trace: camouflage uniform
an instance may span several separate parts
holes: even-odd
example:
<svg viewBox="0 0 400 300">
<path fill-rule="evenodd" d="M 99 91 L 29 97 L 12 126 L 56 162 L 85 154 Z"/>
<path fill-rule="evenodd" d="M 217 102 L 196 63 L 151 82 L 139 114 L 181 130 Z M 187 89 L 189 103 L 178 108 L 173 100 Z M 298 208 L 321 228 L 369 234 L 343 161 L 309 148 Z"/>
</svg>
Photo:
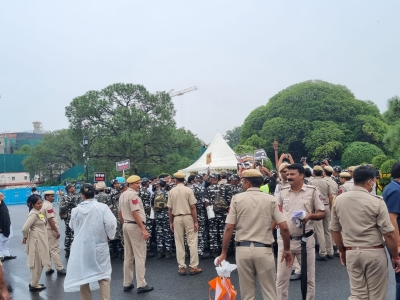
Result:
<svg viewBox="0 0 400 300">
<path fill-rule="evenodd" d="M 231 201 L 232 197 L 237 194 L 240 193 L 244 192 L 241 183 L 237 185 L 230 185 L 228 190 L 227 191 L 229 201 Z M 235 250 L 235 241 L 236 227 L 233 231 L 231 240 L 230 242 L 228 251 L 230 252 L 234 252 Z"/>
<path fill-rule="evenodd" d="M 60 215 L 64 213 L 66 214 L 66 218 L 64 219 L 65 225 L 65 239 L 64 244 L 66 253 L 66 257 L 68 257 L 69 256 L 70 248 L 74 238 L 74 232 L 69 226 L 71 215 L 71 210 L 76 207 L 81 201 L 81 195 L 79 194 L 75 194 L 67 193 L 69 194 L 63 196 L 61 200 L 59 205 Z"/>
<path fill-rule="evenodd" d="M 223 213 L 215 213 L 215 218 L 209 220 L 210 249 L 213 253 L 214 257 L 216 253 L 221 251 L 222 246 L 222 242 L 225 225 L 226 215 L 227 217 L 228 210 Z M 204 196 L 209 205 L 214 205 L 216 198 L 216 193 L 219 192 L 222 197 L 227 201 L 228 207 L 230 204 L 229 195 L 227 195 L 226 189 L 224 185 L 213 184 L 206 188 L 205 191 Z"/>
<path fill-rule="evenodd" d="M 106 204 L 108 207 L 112 206 L 111 198 L 110 195 L 109 195 L 104 192 L 98 192 L 100 193 L 94 196 L 96 197 L 94 197 L 98 202 Z"/>
<path fill-rule="evenodd" d="M 172 250 L 172 245 L 173 237 L 172 233 L 170 229 L 168 212 L 168 208 L 163 209 L 154 211 L 155 215 L 156 225 L 156 238 L 157 250 L 160 258 L 160 254 L 164 251 L 168 253 L 168 258 L 170 258 L 170 253 Z M 161 188 L 155 192 L 152 197 L 152 203 L 154 204 L 155 199 L 158 194 L 164 194 L 165 200 L 168 201 L 168 193 L 165 188 Z"/>
<path fill-rule="evenodd" d="M 204 203 L 204 188 L 200 183 L 196 183 L 189 187 L 193 190 L 193 191 L 197 201 L 196 206 L 198 222 L 199 227 L 198 230 L 198 253 L 201 257 L 203 254 L 205 249 L 206 237 L 205 227 L 206 225 L 206 213 Z"/>
<path fill-rule="evenodd" d="M 151 198 L 151 194 L 145 186 L 141 186 L 139 192 L 139 198 L 142 200 L 146 216 L 146 221 L 145 225 L 146 229 L 150 235 L 150 237 L 148 241 L 147 242 L 147 251 L 150 251 L 151 245 L 150 240 L 151 242 L 152 234 L 153 221 L 150 217 L 151 206 L 150 202 Z"/>
</svg>

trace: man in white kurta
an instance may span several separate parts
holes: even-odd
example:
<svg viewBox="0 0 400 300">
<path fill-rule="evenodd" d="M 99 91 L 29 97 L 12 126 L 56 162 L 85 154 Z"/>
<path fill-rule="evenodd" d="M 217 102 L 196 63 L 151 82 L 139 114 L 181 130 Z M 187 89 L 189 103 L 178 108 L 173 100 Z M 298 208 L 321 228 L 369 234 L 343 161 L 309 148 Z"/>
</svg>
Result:
<svg viewBox="0 0 400 300">
<path fill-rule="evenodd" d="M 105 204 L 97 202 L 94 198 L 95 188 L 89 184 L 84 184 L 80 190 L 83 200 L 76 208 L 72 209 L 71 215 L 70 226 L 74 233 L 75 237 L 72 244 L 68 267 L 69 271 L 66 276 L 64 283 L 64 292 L 71 292 L 80 291 L 82 300 L 92 300 L 91 290 L 100 288 L 101 300 L 110 300 L 111 265 L 109 252 L 108 239 L 114 239 L 117 225 L 116 219 L 110 209 Z"/>
</svg>

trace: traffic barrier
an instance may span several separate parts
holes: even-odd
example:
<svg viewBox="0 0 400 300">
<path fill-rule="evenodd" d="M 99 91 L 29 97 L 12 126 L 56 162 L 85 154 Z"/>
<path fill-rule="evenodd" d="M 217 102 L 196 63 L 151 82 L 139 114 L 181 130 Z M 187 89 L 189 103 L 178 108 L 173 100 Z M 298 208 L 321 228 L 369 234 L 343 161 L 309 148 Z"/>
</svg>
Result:
<svg viewBox="0 0 400 300">
<path fill-rule="evenodd" d="M 4 194 L 5 198 L 4 200 L 6 204 L 6 205 L 10 205 L 25 204 L 27 199 L 32 193 L 31 188 L 14 188 L 16 189 L 12 189 L 0 190 L 0 192 Z M 44 187 L 37 187 L 37 190 L 44 199 L 43 194 L 45 191 L 52 190 L 56 193 L 55 197 L 55 201 L 58 202 L 59 198 L 58 191 L 61 191 L 65 193 L 65 189 L 64 186 L 46 186 Z"/>
</svg>

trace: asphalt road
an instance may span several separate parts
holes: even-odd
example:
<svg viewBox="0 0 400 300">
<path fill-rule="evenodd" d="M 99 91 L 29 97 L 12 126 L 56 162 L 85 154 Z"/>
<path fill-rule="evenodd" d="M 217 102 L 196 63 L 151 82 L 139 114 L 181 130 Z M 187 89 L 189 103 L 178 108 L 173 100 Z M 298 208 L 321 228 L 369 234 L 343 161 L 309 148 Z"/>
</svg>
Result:
<svg viewBox="0 0 400 300">
<path fill-rule="evenodd" d="M 208 282 L 217 275 L 213 264 L 213 259 L 201 260 L 199 266 L 205 270 L 201 274 L 193 276 L 178 276 L 177 271 L 177 264 L 175 259 L 162 259 L 152 258 L 147 260 L 146 280 L 149 285 L 154 287 L 154 291 L 146 294 L 136 294 L 136 289 L 129 292 L 123 292 L 123 260 L 113 259 L 112 264 L 111 299 L 119 299 L 190 300 L 208 299 Z M 40 282 L 45 284 L 47 289 L 38 293 L 32 293 L 28 291 L 29 275 L 29 270 L 26 264 L 26 255 L 22 243 L 22 236 L 21 229 L 28 213 L 27 207 L 23 205 L 9 206 L 10 213 L 14 231 L 14 236 L 10 241 L 10 251 L 12 255 L 18 255 L 17 259 L 3 262 L 3 268 L 7 282 L 12 290 L 12 299 L 19 300 L 38 299 L 65 300 L 80 299 L 79 293 L 64 293 L 63 288 L 63 277 L 58 277 L 55 273 L 50 276 L 42 275 Z M 339 258 L 325 262 L 316 261 L 316 299 L 330 300 L 347 299 L 350 293 L 347 273 L 345 267 L 340 265 Z M 295 281 L 290 284 L 289 298 L 295 300 L 301 300 L 300 287 L 300 281 Z M 390 272 L 390 279 L 387 299 L 394 299 L 395 287 L 393 272 Z M 64 235 L 61 234 L 61 254 L 64 265 L 68 271 L 67 261 L 64 257 L 63 243 Z M 233 285 L 239 290 L 237 271 L 234 271 L 231 278 Z M 93 291 L 93 299 L 99 299 L 99 291 Z M 60 222 L 60 232 L 64 232 L 64 223 Z M 234 264 L 234 256 L 227 259 Z M 257 299 L 263 299 L 259 291 L 258 291 Z"/>
</svg>

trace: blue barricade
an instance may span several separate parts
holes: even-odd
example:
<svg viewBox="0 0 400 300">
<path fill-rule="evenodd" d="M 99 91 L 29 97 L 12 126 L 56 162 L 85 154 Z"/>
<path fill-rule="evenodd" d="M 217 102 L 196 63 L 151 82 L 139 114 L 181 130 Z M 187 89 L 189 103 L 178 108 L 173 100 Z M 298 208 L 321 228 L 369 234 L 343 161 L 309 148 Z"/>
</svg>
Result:
<svg viewBox="0 0 400 300">
<path fill-rule="evenodd" d="M 16 189 L 12 189 L 0 190 L 0 192 L 4 194 L 5 195 L 5 199 L 4 200 L 6 204 L 7 205 L 26 204 L 27 197 L 28 198 L 31 194 L 31 188 L 14 188 Z M 37 191 L 41 194 L 43 199 L 43 194 L 45 191 L 52 190 L 56 193 L 55 198 L 55 202 L 59 201 L 58 191 L 61 191 L 65 193 L 65 189 L 64 186 L 46 186 L 44 187 L 37 187 Z"/>
</svg>

